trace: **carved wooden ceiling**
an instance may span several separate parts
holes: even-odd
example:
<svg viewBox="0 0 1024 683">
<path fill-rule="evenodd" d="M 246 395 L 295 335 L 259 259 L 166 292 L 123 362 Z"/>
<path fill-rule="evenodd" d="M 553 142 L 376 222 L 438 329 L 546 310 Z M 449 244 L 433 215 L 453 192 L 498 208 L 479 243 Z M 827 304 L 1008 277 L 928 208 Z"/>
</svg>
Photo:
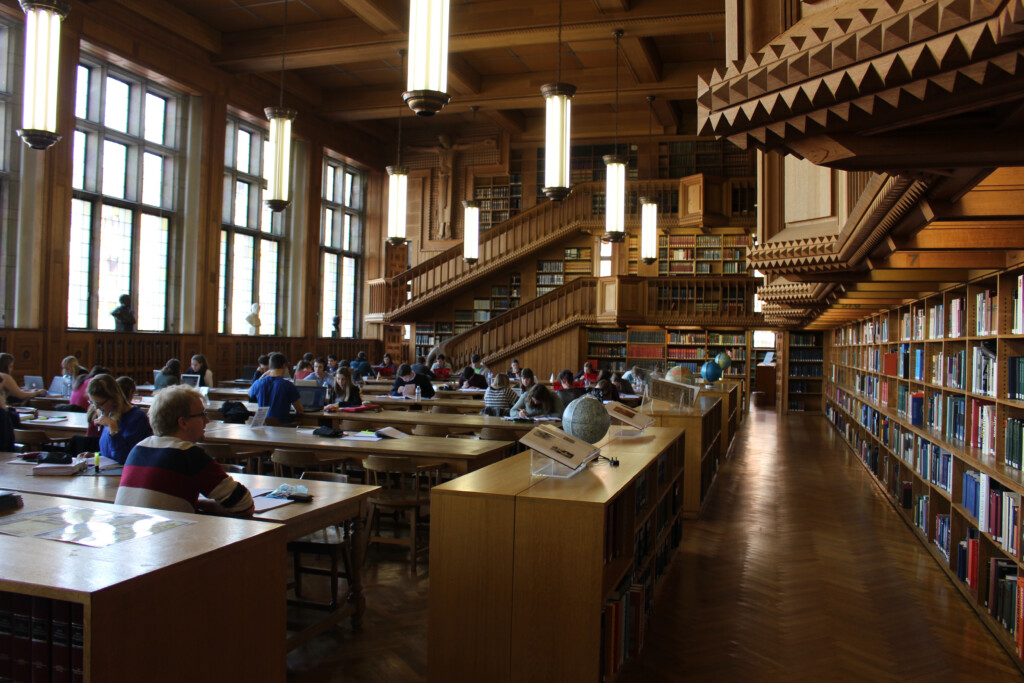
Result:
<svg viewBox="0 0 1024 683">
<path fill-rule="evenodd" d="M 1020 137 L 1024 108 L 1024 0 L 848 0 L 803 19 L 763 48 L 701 82 L 697 105 L 701 133 L 724 136 L 740 146 L 788 152 L 820 164 L 847 170 L 899 171 L 938 168 L 1024 164 L 1024 146 L 1005 142 Z"/>
<path fill-rule="evenodd" d="M 695 134 L 697 75 L 724 63 L 725 17 L 723 0 L 563 0 L 563 81 L 575 84 L 573 138 L 610 138 L 614 131 L 615 50 L 612 29 L 623 28 L 620 80 L 620 135 L 647 135 L 648 125 L 647 95 L 655 95 L 656 132 Z M 390 128 L 397 117 L 405 84 L 397 50 L 407 47 L 408 0 L 289 0 L 287 38 L 284 43 L 285 89 L 312 106 L 322 118 L 353 122 L 370 132 Z M 453 101 L 436 117 L 446 122 L 414 121 L 406 108 L 407 126 L 451 125 L 470 120 L 471 105 L 520 139 L 542 139 L 544 114 L 540 86 L 556 80 L 558 2 L 553 0 L 451 0 L 449 86 Z M 260 73 L 276 83 L 281 66 L 285 0 L 175 0 L 172 9 L 180 14 L 179 32 L 209 51 L 214 62 L 231 71 Z M 148 0 L 145 4 L 114 0 L 140 13 L 152 12 L 166 21 L 169 0 Z"/>
</svg>

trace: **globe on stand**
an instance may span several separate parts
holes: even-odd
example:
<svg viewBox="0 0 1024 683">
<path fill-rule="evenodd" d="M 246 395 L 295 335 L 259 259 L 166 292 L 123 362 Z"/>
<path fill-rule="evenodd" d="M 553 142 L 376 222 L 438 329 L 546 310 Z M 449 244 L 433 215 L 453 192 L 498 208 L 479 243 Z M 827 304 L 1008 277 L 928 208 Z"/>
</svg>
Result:
<svg viewBox="0 0 1024 683">
<path fill-rule="evenodd" d="M 611 423 L 611 418 L 601 401 L 590 395 L 584 395 L 570 402 L 563 412 L 562 419 L 562 430 L 569 434 L 588 443 L 594 444 L 606 435 Z"/>
<path fill-rule="evenodd" d="M 704 380 L 709 383 L 713 383 L 719 380 L 722 376 L 722 368 L 714 361 L 708 361 L 701 367 L 701 375 Z"/>
<path fill-rule="evenodd" d="M 720 352 L 715 358 L 715 363 L 720 366 L 723 371 L 728 369 L 732 365 L 732 360 L 730 356 L 725 352 Z"/>
<path fill-rule="evenodd" d="M 677 365 L 669 370 L 666 376 L 666 380 L 682 384 L 693 384 L 693 372 L 686 367 L 681 365 Z"/>
</svg>

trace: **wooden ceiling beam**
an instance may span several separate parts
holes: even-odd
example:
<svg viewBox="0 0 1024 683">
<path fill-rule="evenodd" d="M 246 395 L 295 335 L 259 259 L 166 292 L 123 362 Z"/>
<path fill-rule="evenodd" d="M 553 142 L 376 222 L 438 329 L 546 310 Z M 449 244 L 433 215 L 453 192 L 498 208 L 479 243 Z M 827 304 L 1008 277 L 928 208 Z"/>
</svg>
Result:
<svg viewBox="0 0 1024 683">
<path fill-rule="evenodd" d="M 545 74 L 525 74 L 509 76 L 483 76 L 477 92 L 455 98 L 441 113 L 466 112 L 471 105 L 477 105 L 484 109 L 536 109 L 542 112 L 544 104 L 538 84 L 553 82 L 556 76 L 553 71 Z M 394 99 L 396 89 L 392 86 L 339 89 L 325 93 L 324 103 L 320 113 L 347 119 L 372 118 L 389 118 L 395 116 Z M 707 63 L 672 64 L 662 82 L 654 86 L 636 86 L 619 88 L 624 113 L 629 108 L 644 110 L 644 129 L 646 133 L 646 96 L 653 93 L 658 99 L 695 97 L 696 90 L 696 75 L 708 68 Z M 573 100 L 574 111 L 580 107 L 594 105 L 607 105 L 614 92 L 614 67 L 604 67 L 563 74 L 563 80 L 577 85 L 577 93 Z"/>
<path fill-rule="evenodd" d="M 1001 269 L 1007 267 L 1007 252 L 999 250 L 973 250 L 969 251 L 949 250 L 932 250 L 930 251 L 899 251 L 890 255 L 879 264 L 887 268 L 921 269 L 938 268 L 986 268 Z"/>
<path fill-rule="evenodd" d="M 655 42 L 650 37 L 636 37 L 626 36 L 620 42 L 622 51 L 626 64 L 636 83 L 642 84 L 655 83 L 661 80 L 662 61 Z"/>
<path fill-rule="evenodd" d="M 900 248 L 911 250 L 946 249 L 960 250 L 1015 249 L 1024 249 L 1024 219 L 1003 220 L 987 220 L 955 221 L 940 220 L 901 242 Z"/>
<path fill-rule="evenodd" d="M 664 133 L 675 133 L 680 125 L 680 118 L 677 110 L 668 97 L 657 97 L 652 104 L 657 122 L 663 129 Z"/>
<path fill-rule="evenodd" d="M 815 164 L 848 171 L 861 171 L 915 169 L 946 169 L 964 167 L 987 167 L 1024 165 L 1024 147 L 1007 144 L 1007 135 L 1019 137 L 1022 131 L 971 130 L 965 128 L 952 135 L 945 133 L 912 134 L 899 132 L 872 136 L 849 133 L 840 133 L 817 135 L 787 141 L 786 145 L 799 155 Z"/>
<path fill-rule="evenodd" d="M 593 0 L 594 5 L 600 13 L 615 12 L 627 12 L 630 8 L 630 0 Z"/>
<path fill-rule="evenodd" d="M 308 68 L 370 61 L 393 58 L 397 50 L 407 46 L 407 39 L 397 36 L 379 37 L 367 35 L 367 25 L 359 18 L 289 26 L 285 52 L 286 68 Z M 613 29 L 621 28 L 631 37 L 676 36 L 693 33 L 704 33 L 724 30 L 724 11 L 710 9 L 716 4 L 707 0 L 700 0 L 696 5 L 708 5 L 707 10 L 687 4 L 688 15 L 680 15 L 678 0 L 650 0 L 623 17 L 611 18 L 579 13 L 578 17 L 567 16 L 563 28 L 563 42 L 607 40 L 611 45 Z M 453 15 L 449 41 L 449 53 L 554 43 L 557 39 L 557 2 L 537 13 L 529 12 L 520 17 L 503 4 L 500 9 L 493 3 L 480 3 L 487 11 L 469 11 Z M 278 27 L 236 32 L 224 35 L 217 65 L 230 70 L 245 71 L 262 71 L 280 68 L 280 32 Z M 477 4 L 464 6 L 473 9 Z"/>
<path fill-rule="evenodd" d="M 119 5 L 167 30 L 172 32 L 214 54 L 220 53 L 222 49 L 222 33 L 178 8 L 172 3 L 161 0 L 112 0 L 115 4 Z"/>
<path fill-rule="evenodd" d="M 449 56 L 448 73 L 449 90 L 460 95 L 468 95 L 479 94 L 482 80 L 480 73 L 461 55 L 454 54 Z"/>
<path fill-rule="evenodd" d="M 519 110 L 501 110 L 489 109 L 482 112 L 514 138 L 520 138 L 525 131 L 527 125 L 525 116 Z"/>
<path fill-rule="evenodd" d="M 370 27 L 384 35 L 399 33 L 405 33 L 407 29 L 409 11 L 407 5 L 395 0 L 339 0 L 340 4 L 345 7 Z"/>
</svg>

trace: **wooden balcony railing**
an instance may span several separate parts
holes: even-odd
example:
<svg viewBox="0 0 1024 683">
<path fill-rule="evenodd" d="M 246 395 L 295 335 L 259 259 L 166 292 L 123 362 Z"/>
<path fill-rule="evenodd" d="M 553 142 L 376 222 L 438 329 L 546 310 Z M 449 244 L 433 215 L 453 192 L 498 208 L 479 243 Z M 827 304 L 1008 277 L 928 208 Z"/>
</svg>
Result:
<svg viewBox="0 0 1024 683">
<path fill-rule="evenodd" d="M 471 354 L 479 353 L 486 363 L 507 360 L 529 347 L 573 326 L 647 324 L 655 325 L 756 327 L 765 325 L 763 315 L 754 311 L 754 293 L 763 279 L 751 277 L 679 277 L 647 278 L 625 276 L 598 278 L 581 278 L 509 311 L 446 341 L 440 348 L 457 368 L 467 365 Z"/>
</svg>

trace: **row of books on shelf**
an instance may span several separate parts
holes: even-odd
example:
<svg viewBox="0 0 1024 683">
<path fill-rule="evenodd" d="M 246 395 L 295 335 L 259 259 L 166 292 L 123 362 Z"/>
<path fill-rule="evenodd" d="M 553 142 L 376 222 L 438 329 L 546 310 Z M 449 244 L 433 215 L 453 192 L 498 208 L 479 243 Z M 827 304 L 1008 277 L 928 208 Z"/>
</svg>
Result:
<svg viewBox="0 0 1024 683">
<path fill-rule="evenodd" d="M 627 354 L 630 358 L 663 359 L 663 352 L 660 346 L 632 346 L 628 347 Z"/>
<path fill-rule="evenodd" d="M 0 680 L 23 681 L 80 681 L 84 679 L 84 608 L 83 604 L 0 591 Z"/>
<path fill-rule="evenodd" d="M 962 505 L 974 519 L 979 529 L 986 533 L 1007 552 L 1015 556 L 1019 553 L 1021 534 L 1019 516 L 1021 494 L 1011 490 L 992 480 L 987 474 L 972 470 L 966 470 L 962 477 Z"/>
<path fill-rule="evenodd" d="M 626 346 L 622 345 L 606 345 L 590 343 L 588 347 L 588 355 L 606 357 L 622 357 L 626 355 Z"/>
<path fill-rule="evenodd" d="M 792 377 L 804 377 L 821 378 L 823 375 L 823 367 L 819 364 L 809 365 L 797 363 L 791 363 L 789 367 L 789 375 Z"/>
<path fill-rule="evenodd" d="M 998 334 L 998 299 L 995 290 L 990 289 L 978 293 L 975 297 L 975 302 L 976 326 L 975 332 L 978 336 L 993 335 Z"/>
</svg>

